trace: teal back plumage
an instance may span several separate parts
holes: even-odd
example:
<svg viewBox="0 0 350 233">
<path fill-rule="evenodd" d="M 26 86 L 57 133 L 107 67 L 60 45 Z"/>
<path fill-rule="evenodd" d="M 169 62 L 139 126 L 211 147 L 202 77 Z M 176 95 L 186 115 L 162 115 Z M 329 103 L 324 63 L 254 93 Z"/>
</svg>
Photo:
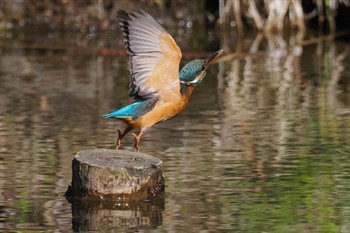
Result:
<svg viewBox="0 0 350 233">
<path fill-rule="evenodd" d="M 134 120 L 145 114 L 153 109 L 158 99 L 154 98 L 152 99 L 142 99 L 138 100 L 131 104 L 115 111 L 108 114 L 103 115 L 104 118 L 116 118 L 129 117 Z"/>
</svg>

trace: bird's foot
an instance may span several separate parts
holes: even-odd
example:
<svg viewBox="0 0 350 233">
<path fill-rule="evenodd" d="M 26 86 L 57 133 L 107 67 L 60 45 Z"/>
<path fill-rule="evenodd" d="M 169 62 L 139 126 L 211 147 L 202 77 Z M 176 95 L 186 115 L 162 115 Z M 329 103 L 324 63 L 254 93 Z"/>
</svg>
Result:
<svg viewBox="0 0 350 233">
<path fill-rule="evenodd" d="M 121 145 L 121 142 L 124 136 L 132 129 L 131 127 L 127 127 L 122 133 L 120 130 L 117 130 L 118 134 L 118 138 L 115 144 L 115 147 L 117 151 Z"/>
<path fill-rule="evenodd" d="M 118 134 L 118 138 L 115 145 L 115 149 L 118 150 L 121 144 L 121 140 L 123 136 L 121 131 L 119 130 L 117 130 Z"/>
<path fill-rule="evenodd" d="M 141 133 L 138 135 L 137 135 L 134 133 L 132 133 L 132 135 L 135 139 L 135 142 L 134 147 L 137 151 L 138 153 L 139 151 L 139 145 L 140 139 L 142 135 Z"/>
</svg>

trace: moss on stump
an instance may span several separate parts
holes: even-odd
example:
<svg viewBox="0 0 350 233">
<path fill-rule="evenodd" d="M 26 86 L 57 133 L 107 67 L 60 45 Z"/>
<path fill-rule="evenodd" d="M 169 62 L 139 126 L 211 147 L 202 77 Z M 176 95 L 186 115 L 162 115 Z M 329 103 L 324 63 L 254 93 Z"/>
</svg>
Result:
<svg viewBox="0 0 350 233">
<path fill-rule="evenodd" d="M 147 200 L 155 197 L 164 190 L 164 179 L 162 173 L 162 161 L 152 156 L 140 153 L 121 150 L 101 149 L 89 149 L 80 151 L 76 154 L 72 162 L 72 182 L 65 194 L 69 198 L 109 198 L 118 198 L 140 200 Z"/>
</svg>

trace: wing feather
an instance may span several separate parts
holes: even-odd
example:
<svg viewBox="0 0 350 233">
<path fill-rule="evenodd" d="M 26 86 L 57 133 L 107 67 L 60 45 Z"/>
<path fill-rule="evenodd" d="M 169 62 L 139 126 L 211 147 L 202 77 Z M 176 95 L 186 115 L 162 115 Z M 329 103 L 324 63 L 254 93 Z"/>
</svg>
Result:
<svg viewBox="0 0 350 233">
<path fill-rule="evenodd" d="M 179 65 L 182 55 L 180 50 L 173 38 L 166 31 L 155 19 L 143 10 L 135 10 L 130 13 L 120 10 L 117 13 L 117 18 L 123 34 L 125 46 L 130 58 L 130 94 L 133 98 L 137 99 L 141 97 L 145 99 L 150 98 L 166 96 L 166 93 L 170 91 L 176 93 L 180 96 L 179 71 Z"/>
</svg>

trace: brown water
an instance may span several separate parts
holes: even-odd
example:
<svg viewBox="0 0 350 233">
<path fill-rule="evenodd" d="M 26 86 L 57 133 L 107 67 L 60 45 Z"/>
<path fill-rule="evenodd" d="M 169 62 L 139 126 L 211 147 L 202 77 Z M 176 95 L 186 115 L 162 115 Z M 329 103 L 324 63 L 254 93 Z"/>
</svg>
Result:
<svg viewBox="0 0 350 233">
<path fill-rule="evenodd" d="M 210 69 L 205 80 L 194 93 L 186 110 L 178 117 L 158 125 L 147 132 L 141 143 L 141 151 L 163 159 L 166 182 L 166 196 L 164 204 L 134 203 L 114 203 L 85 206 L 73 206 L 63 197 L 71 178 L 71 160 L 77 151 L 88 148 L 112 148 L 116 135 L 115 130 L 122 127 L 122 123 L 101 119 L 103 114 L 129 103 L 127 58 L 100 55 L 94 51 L 76 50 L 26 49 L 19 46 L 0 48 L 0 232 L 67 232 L 76 231 L 115 232 L 119 230 L 169 232 L 350 232 L 350 70 L 349 43 L 324 41 L 303 47 L 294 41 L 278 38 L 257 40 L 248 42 L 250 54 L 233 59 L 228 56 Z M 129 135 L 124 140 L 123 149 L 133 150 L 133 138 Z M 222 46 L 227 50 L 232 44 L 223 38 Z"/>
</svg>

